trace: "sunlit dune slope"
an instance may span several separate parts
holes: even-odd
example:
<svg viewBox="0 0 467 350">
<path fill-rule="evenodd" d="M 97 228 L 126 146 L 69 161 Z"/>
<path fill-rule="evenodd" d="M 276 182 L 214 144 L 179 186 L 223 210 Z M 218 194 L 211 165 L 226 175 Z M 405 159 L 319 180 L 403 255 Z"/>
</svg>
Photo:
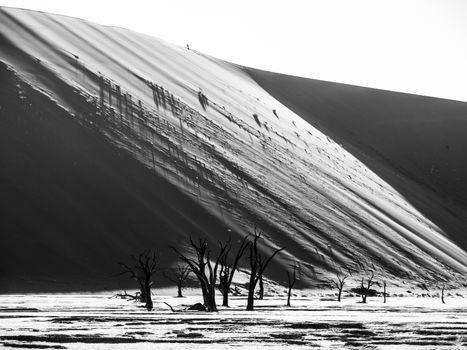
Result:
<svg viewBox="0 0 467 350">
<path fill-rule="evenodd" d="M 369 167 L 393 186 L 419 210 L 433 221 L 465 250 L 467 246 L 467 164 L 465 160 L 467 149 L 467 103 L 443 99 L 386 91 L 297 77 L 251 69 L 247 69 L 251 76 L 266 90 L 300 116 L 341 143 Z"/>
<path fill-rule="evenodd" d="M 331 138 L 273 97 L 239 67 L 150 37 L 123 29 L 101 26 L 78 19 L 24 10 L 0 8 L 0 66 L 2 82 L 0 100 L 1 169 L 0 194 L 1 218 L 0 288 L 4 291 L 94 289 L 121 287 L 117 262 L 146 248 L 158 249 L 163 267 L 177 261 L 168 246 L 184 246 L 187 236 L 206 236 L 214 249 L 218 240 L 231 236 L 234 243 L 256 227 L 265 234 L 264 250 L 285 246 L 285 250 L 271 266 L 267 277 L 281 282 L 292 261 L 299 262 L 303 271 L 302 286 L 316 285 L 340 268 L 357 278 L 371 269 L 380 278 L 388 278 L 398 283 L 415 283 L 445 280 L 451 283 L 464 283 L 467 255 L 431 219 L 408 202 L 401 193 Z M 324 102 L 342 108 L 337 97 Z"/>
</svg>

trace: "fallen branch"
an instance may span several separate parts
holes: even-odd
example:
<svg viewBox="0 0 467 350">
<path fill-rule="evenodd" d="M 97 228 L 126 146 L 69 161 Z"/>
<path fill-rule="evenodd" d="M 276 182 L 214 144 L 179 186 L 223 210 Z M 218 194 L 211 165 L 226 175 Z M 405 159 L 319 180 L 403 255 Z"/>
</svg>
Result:
<svg viewBox="0 0 467 350">
<path fill-rule="evenodd" d="M 112 296 L 111 298 L 118 298 L 130 300 L 136 301 L 140 301 L 141 299 L 141 294 L 138 292 L 134 294 L 129 294 L 125 291 L 122 293 L 118 293 Z"/>
<path fill-rule="evenodd" d="M 168 306 L 170 306 L 168 307 L 172 310 L 171 311 L 175 313 L 176 312 L 171 305 L 166 302 L 163 303 L 166 304 Z"/>
</svg>

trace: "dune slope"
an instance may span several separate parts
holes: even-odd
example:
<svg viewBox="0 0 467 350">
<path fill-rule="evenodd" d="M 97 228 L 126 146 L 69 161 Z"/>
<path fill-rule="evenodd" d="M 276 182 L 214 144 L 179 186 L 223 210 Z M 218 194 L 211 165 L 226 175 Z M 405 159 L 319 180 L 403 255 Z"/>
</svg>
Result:
<svg viewBox="0 0 467 350">
<path fill-rule="evenodd" d="M 234 242 L 252 231 L 255 226 L 265 234 L 264 252 L 276 247 L 287 247 L 269 270 L 269 278 L 282 282 L 286 270 L 295 259 L 303 269 L 303 285 L 315 285 L 340 268 L 357 278 L 371 269 L 381 278 L 410 283 L 445 281 L 463 284 L 467 254 L 448 238 L 445 232 L 413 206 L 393 187 L 341 146 L 268 93 L 241 68 L 194 51 L 167 44 L 157 39 L 122 29 L 101 26 L 78 19 L 24 10 L 0 8 L 0 66 L 2 79 L 0 119 L 2 136 L 1 227 L 0 288 L 5 291 L 46 289 L 55 290 L 115 288 L 121 285 L 116 263 L 145 248 L 157 248 L 164 266 L 177 261 L 168 246 L 172 244 L 183 246 L 187 236 L 206 236 L 214 247 L 219 239 L 231 236 Z"/>
<path fill-rule="evenodd" d="M 252 69 L 246 69 L 258 83 L 275 97 L 306 120 L 341 143 L 369 167 L 393 186 L 419 210 L 432 220 L 457 243 L 465 250 L 467 249 L 467 184 L 467 164 L 464 159 L 467 148 L 467 103 L 461 102 L 367 88 L 290 76 Z"/>
</svg>

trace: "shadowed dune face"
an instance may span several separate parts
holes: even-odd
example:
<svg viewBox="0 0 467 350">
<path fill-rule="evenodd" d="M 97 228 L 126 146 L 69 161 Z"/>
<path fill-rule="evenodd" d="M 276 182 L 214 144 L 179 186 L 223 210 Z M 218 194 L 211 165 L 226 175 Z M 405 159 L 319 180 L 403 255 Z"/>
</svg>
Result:
<svg viewBox="0 0 467 350">
<path fill-rule="evenodd" d="M 0 244 L 4 251 L 0 258 L 0 289 L 4 291 L 101 289 L 121 287 L 121 279 L 111 278 L 118 270 L 117 262 L 148 248 L 156 249 L 161 254 L 161 266 L 167 266 L 177 260 L 168 247 L 171 243 L 182 247 L 188 236 L 207 237 L 211 247 L 218 247 L 218 242 L 231 234 L 234 245 L 256 227 L 265 234 L 261 251 L 266 254 L 280 247 L 287 247 L 270 266 L 267 277 L 281 282 L 294 260 L 302 266 L 302 286 L 314 286 L 339 270 L 348 271 L 356 281 L 371 268 L 378 276 L 402 283 L 434 283 L 440 280 L 463 283 L 467 265 L 467 253 L 446 238 L 445 233 L 411 204 L 389 184 L 340 145 L 274 98 L 239 67 L 193 51 L 169 45 L 151 37 L 118 28 L 100 26 L 83 20 L 37 12 L 0 8 L 0 66 L 2 81 L 0 98 L 1 148 Z M 408 183 L 416 193 L 435 195 L 416 182 Z M 339 95 L 335 100 L 330 97 L 321 104 L 342 108 Z"/>
<path fill-rule="evenodd" d="M 453 239 L 467 250 L 467 162 L 465 161 L 467 149 L 467 103 L 360 87 L 285 75 L 247 68 L 247 71 L 255 81 L 285 105 L 309 122 L 342 144 L 370 168 L 386 180 L 423 213 L 440 226 Z"/>
<path fill-rule="evenodd" d="M 82 127 L 54 103 L 44 99 L 39 93 L 23 85 L 2 65 L 0 69 L 0 95 L 2 99 L 0 114 L 0 206 L 1 216 L 0 225 L 2 253 L 0 257 L 0 291 L 17 291 L 96 290 L 129 285 L 114 275 L 120 272 L 117 262 L 128 260 L 130 254 L 137 254 L 148 248 L 167 252 L 169 245 L 179 244 L 188 231 L 194 235 L 203 235 L 205 231 L 224 232 L 222 223 L 169 183 L 150 171 L 126 153 L 102 140 L 94 131 Z M 169 265 L 169 254 L 160 254 L 160 265 Z M 193 224 L 198 221 L 203 225 Z"/>
</svg>

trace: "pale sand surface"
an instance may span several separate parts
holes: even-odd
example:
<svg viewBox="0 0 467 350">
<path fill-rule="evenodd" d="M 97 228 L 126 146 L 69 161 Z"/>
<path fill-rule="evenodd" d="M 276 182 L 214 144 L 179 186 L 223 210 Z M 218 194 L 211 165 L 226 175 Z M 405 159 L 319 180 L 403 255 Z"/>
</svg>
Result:
<svg viewBox="0 0 467 350">
<path fill-rule="evenodd" d="M 161 295 L 155 295 L 155 311 L 148 312 L 134 304 L 120 299 L 109 299 L 107 294 L 4 295 L 0 297 L 0 342 L 6 349 L 15 346 L 60 346 L 67 349 L 219 349 L 235 348 L 248 349 L 272 348 L 311 349 L 459 349 L 467 345 L 467 300 L 464 293 L 462 297 L 449 296 L 443 306 L 439 298 L 417 297 L 389 297 L 387 303 L 383 305 L 382 298 L 370 298 L 367 305 L 358 303 L 358 298 L 346 296 L 341 303 L 334 301 L 322 301 L 330 298 L 329 292 L 299 291 L 300 297 L 292 298 L 292 308 L 285 307 L 285 296 L 269 297 L 256 303 L 256 312 L 244 312 L 245 298 L 236 296 L 231 299 L 232 308 L 220 308 L 219 313 L 189 312 L 171 312 L 163 302 L 169 303 L 177 310 L 182 310 L 185 306 L 200 301 L 196 291 L 188 291 L 188 298 L 177 298 Z"/>
</svg>

